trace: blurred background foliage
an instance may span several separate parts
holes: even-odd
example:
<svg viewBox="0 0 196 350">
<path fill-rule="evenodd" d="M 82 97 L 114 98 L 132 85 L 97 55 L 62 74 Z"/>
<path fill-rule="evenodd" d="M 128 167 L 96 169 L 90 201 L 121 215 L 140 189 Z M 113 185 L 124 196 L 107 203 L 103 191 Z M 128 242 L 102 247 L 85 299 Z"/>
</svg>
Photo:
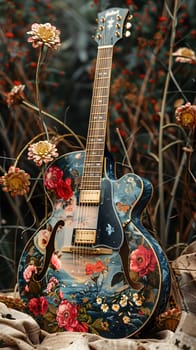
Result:
<svg viewBox="0 0 196 350">
<path fill-rule="evenodd" d="M 182 165 L 182 146 L 194 145 L 194 134 L 191 141 L 187 130 L 183 132 L 168 123 L 175 123 L 175 109 L 178 105 L 188 102 L 195 103 L 195 65 L 173 62 L 164 108 L 164 123 L 170 125 L 163 130 L 163 145 L 166 149 L 163 156 L 163 171 L 162 175 L 164 196 L 164 213 L 167 230 L 161 227 L 159 190 L 160 182 L 159 166 L 160 116 L 167 75 L 171 35 L 175 35 L 173 52 L 182 46 L 194 50 L 196 35 L 195 0 L 178 1 L 174 0 L 161 1 L 131 0 L 112 1 L 68 0 L 33 0 L 23 1 L 0 0 L 0 155 L 1 172 L 7 171 L 24 145 L 41 130 L 34 111 L 19 105 L 9 109 L 4 98 L 17 81 L 25 85 L 25 95 L 28 100 L 35 105 L 35 75 L 37 60 L 37 52 L 27 41 L 26 33 L 34 22 L 41 23 L 49 22 L 61 30 L 61 47 L 56 53 L 49 54 L 42 66 L 40 87 L 42 107 L 45 111 L 52 114 L 72 128 L 74 132 L 82 136 L 84 144 L 87 131 L 97 46 L 91 36 L 95 34 L 97 13 L 111 7 L 128 7 L 133 15 L 131 36 L 118 43 L 114 50 L 109 116 L 108 140 L 107 145 L 115 160 L 117 176 L 121 176 L 125 171 L 134 171 L 139 175 L 147 178 L 153 183 L 154 191 L 152 200 L 148 207 L 148 213 L 146 223 L 151 231 L 153 226 L 169 254 L 170 246 L 180 248 L 195 239 L 195 187 L 193 175 L 195 167 L 194 153 L 187 156 Z M 24 198 L 11 198 L 9 194 L 0 191 L 0 289 L 5 290 L 12 289 L 15 285 L 18 260 L 26 242 L 40 224 L 44 216 L 44 202 L 41 185 L 38 180 L 34 194 L 27 204 Z M 19 166 L 37 179 L 38 175 L 36 167 L 22 156 Z M 80 146 L 71 137 L 62 146 L 61 153 L 76 149 Z M 66 132 L 57 126 L 48 121 L 48 127 L 60 132 Z M 173 191 L 176 174 L 180 175 L 177 188 Z M 177 3 L 177 9 L 174 28 L 173 10 Z M 173 146 L 166 148 L 173 141 Z M 182 171 L 178 173 L 181 165 Z"/>
</svg>

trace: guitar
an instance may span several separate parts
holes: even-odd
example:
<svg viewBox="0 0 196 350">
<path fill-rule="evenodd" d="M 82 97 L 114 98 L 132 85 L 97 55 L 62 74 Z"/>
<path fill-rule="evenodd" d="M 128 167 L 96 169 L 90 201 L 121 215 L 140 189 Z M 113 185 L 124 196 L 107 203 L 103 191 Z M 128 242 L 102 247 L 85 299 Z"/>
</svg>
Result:
<svg viewBox="0 0 196 350">
<path fill-rule="evenodd" d="M 87 139 L 85 151 L 72 152 L 59 157 L 47 169 L 45 180 L 46 189 L 52 191 L 54 197 L 52 214 L 45 224 L 36 231 L 25 247 L 20 259 L 18 273 L 18 285 L 21 298 L 25 301 L 29 313 L 37 320 L 41 327 L 49 332 L 66 331 L 85 332 L 94 333 L 106 338 L 122 338 L 135 335 L 144 330 L 152 319 L 164 309 L 170 292 L 170 273 L 167 260 L 160 246 L 144 227 L 140 219 L 143 211 L 152 194 L 152 186 L 149 181 L 131 173 L 126 174 L 119 179 L 115 179 L 113 163 L 105 151 L 106 130 L 113 51 L 114 44 L 122 38 L 124 27 L 130 27 L 128 9 L 113 8 L 98 14 L 98 29 L 95 38 L 98 44 L 98 49 Z"/>
</svg>

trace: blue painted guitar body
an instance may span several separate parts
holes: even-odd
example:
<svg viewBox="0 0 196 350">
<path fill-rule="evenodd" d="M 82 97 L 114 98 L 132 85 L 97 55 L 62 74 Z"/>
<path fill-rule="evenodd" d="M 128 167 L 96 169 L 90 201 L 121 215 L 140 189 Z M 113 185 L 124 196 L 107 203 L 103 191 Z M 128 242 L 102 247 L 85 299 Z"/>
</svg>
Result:
<svg viewBox="0 0 196 350">
<path fill-rule="evenodd" d="M 84 165 L 85 151 L 70 153 L 61 157 L 51 165 L 63 170 L 64 178 L 70 180 L 73 191 L 72 196 L 67 200 L 59 199 L 54 201 L 54 210 L 46 225 L 38 230 L 30 240 L 24 250 L 19 265 L 18 279 L 20 295 L 27 305 L 28 311 L 39 323 L 42 328 L 50 332 L 63 331 L 78 331 L 95 333 L 107 338 L 120 338 L 132 336 L 143 330 L 147 323 L 165 307 L 170 289 L 170 276 L 168 264 L 164 254 L 156 241 L 146 230 L 142 225 L 140 219 L 142 212 L 151 196 L 152 190 L 151 184 L 147 181 L 134 174 L 127 174 L 116 181 L 113 174 L 113 166 L 110 160 L 106 161 L 105 170 L 101 185 L 101 194 L 99 207 L 92 205 L 92 218 L 96 209 L 98 214 L 96 234 L 96 240 L 94 244 L 81 244 L 74 241 L 75 229 L 83 214 L 80 210 L 79 195 L 79 187 Z"/>
</svg>

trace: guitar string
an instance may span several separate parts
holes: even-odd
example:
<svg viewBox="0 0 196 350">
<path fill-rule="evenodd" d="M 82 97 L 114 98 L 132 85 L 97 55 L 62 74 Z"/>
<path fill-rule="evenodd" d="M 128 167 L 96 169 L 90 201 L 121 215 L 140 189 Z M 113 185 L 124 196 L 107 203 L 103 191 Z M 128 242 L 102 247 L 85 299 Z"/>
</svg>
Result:
<svg viewBox="0 0 196 350">
<path fill-rule="evenodd" d="M 98 80 L 101 68 L 100 65 L 100 50 L 98 50 L 98 56 L 96 64 L 95 75 L 93 90 L 92 102 L 90 114 L 90 120 L 88 137 L 87 141 L 90 142 L 87 144 L 86 157 L 89 162 L 88 167 L 85 166 L 87 173 L 83 179 L 84 181 L 84 188 L 86 188 L 90 190 L 88 191 L 93 191 L 94 187 L 92 181 L 92 174 L 98 175 L 97 174 L 97 173 L 93 167 L 92 168 L 92 163 L 91 159 L 94 152 L 96 153 L 97 143 L 94 141 L 96 140 L 95 135 L 95 129 L 96 125 L 95 118 L 95 112 L 98 99 L 98 94 L 99 80 Z M 83 205 L 85 222 L 88 223 L 88 220 L 90 213 L 94 208 L 92 208 L 92 204 L 91 203 L 87 203 Z M 86 239 L 86 244 L 84 244 L 84 256 L 89 254 L 88 253 L 88 244 Z M 98 221 L 94 222 L 95 227 L 92 227 L 94 230 L 97 226 L 97 222 Z M 98 216 L 98 211 L 97 213 L 97 218 Z M 92 151 L 91 155 L 90 151 Z"/>
<path fill-rule="evenodd" d="M 99 162 L 95 162 L 95 164 L 93 159 L 92 173 L 96 175 L 96 180 L 98 183 L 98 188 L 100 191 L 102 174 L 103 161 L 105 142 L 105 136 L 107 116 L 107 112 L 106 108 L 108 108 L 108 103 L 106 103 L 109 96 L 109 82 L 108 75 L 110 62 L 111 58 L 108 54 L 109 49 L 103 48 L 99 49 L 98 72 L 96 68 L 97 75 L 95 81 L 95 99 L 92 112 L 94 117 L 91 120 L 90 130 L 95 138 L 95 139 L 100 138 L 98 141 L 93 143 L 94 151 L 99 157 Z M 97 166 L 99 166 L 99 172 L 97 175 Z M 92 182 L 90 187 L 88 183 L 88 188 L 93 187 Z M 98 216 L 98 207 L 97 209 L 97 218 Z M 90 183 L 94 180 L 90 179 Z M 88 210 L 86 215 L 89 215 Z M 102 127 L 99 127 L 101 123 Z M 107 63 L 109 59 L 109 64 Z M 101 134 L 99 133 L 101 129 Z M 95 187 L 97 188 L 97 183 Z M 96 226 L 97 228 L 97 221 Z"/>
<path fill-rule="evenodd" d="M 88 154 L 86 156 L 85 162 L 90 156 L 90 160 L 88 166 L 84 162 L 84 173 L 82 179 L 82 188 L 87 189 L 90 191 L 100 189 L 101 184 L 103 160 L 104 155 L 105 137 L 108 107 L 109 91 L 110 82 L 111 60 L 112 56 L 110 50 L 101 47 L 98 52 L 98 56 L 96 64 L 94 84 L 93 89 L 92 104 L 90 114 L 90 122 L 87 141 L 88 142 L 87 146 Z M 79 206 L 79 210 L 78 218 L 79 228 L 88 228 L 88 219 L 91 213 L 92 203 L 84 203 Z M 85 259 L 86 255 L 88 256 L 89 250 L 88 239 L 85 237 L 89 236 L 87 231 L 84 235 L 84 240 L 86 244 L 81 242 L 79 249 L 76 249 L 76 260 L 80 262 L 80 255 Z M 97 183 L 94 186 L 93 174 L 98 183 L 98 189 L 97 187 Z M 91 161 L 94 152 L 96 159 Z M 98 207 L 97 205 L 96 213 L 98 219 Z M 96 221 L 94 229 L 97 229 L 97 221 Z M 94 141 L 98 138 L 100 138 L 97 143 Z M 99 172 L 96 170 L 99 165 Z M 101 149 L 99 146 L 99 141 L 101 144 Z M 99 161 L 97 161 L 97 157 L 98 155 Z M 98 176 L 100 180 L 97 180 Z M 91 150 L 93 153 L 90 154 Z"/>
</svg>

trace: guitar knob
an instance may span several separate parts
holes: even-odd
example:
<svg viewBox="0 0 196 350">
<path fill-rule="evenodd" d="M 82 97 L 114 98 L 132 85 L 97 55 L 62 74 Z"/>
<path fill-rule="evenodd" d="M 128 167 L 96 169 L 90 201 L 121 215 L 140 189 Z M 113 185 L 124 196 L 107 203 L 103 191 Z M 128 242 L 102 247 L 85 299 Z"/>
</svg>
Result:
<svg viewBox="0 0 196 350">
<path fill-rule="evenodd" d="M 124 35 L 126 36 L 124 37 L 130 37 L 131 36 L 131 32 L 130 31 L 126 31 Z"/>
<path fill-rule="evenodd" d="M 132 27 L 132 24 L 129 22 L 127 22 L 125 26 L 128 30 L 129 29 Z"/>
</svg>

